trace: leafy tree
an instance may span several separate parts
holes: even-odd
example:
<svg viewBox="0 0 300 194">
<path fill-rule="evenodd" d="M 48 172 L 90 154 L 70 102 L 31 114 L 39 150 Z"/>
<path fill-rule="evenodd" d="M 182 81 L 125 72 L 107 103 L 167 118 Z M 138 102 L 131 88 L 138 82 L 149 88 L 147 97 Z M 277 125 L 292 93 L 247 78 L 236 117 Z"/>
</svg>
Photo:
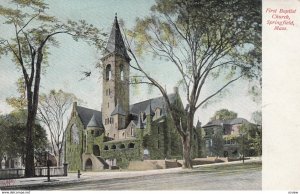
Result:
<svg viewBox="0 0 300 194">
<path fill-rule="evenodd" d="M 34 176 L 34 157 L 33 132 L 33 127 L 35 122 L 39 98 L 39 94 L 40 82 L 42 74 L 45 70 L 49 53 L 49 48 L 52 46 L 59 46 L 59 42 L 54 38 L 60 34 L 66 34 L 72 36 L 76 40 L 83 39 L 89 43 L 96 45 L 97 48 L 102 48 L 102 35 L 105 35 L 92 25 L 88 24 L 83 20 L 78 22 L 70 21 L 63 23 L 59 21 L 56 17 L 48 15 L 45 11 L 48 9 L 47 4 L 42 1 L 44 0 L 10 0 L 11 3 L 5 7 L 1 5 L 0 8 L 0 18 L 4 20 L 4 24 L 0 27 L 8 30 L 12 30 L 11 37 L 5 38 L 0 37 L 0 56 L 6 55 L 10 57 L 12 61 L 22 72 L 22 81 L 24 84 L 26 92 L 27 117 L 26 128 L 26 151 L 25 174 L 26 177 Z"/>
<path fill-rule="evenodd" d="M 5 154 L 8 158 L 17 157 L 21 157 L 23 162 L 25 157 L 26 152 L 25 147 L 26 149 L 26 114 L 27 114 L 25 110 L 19 110 L 21 111 L 16 111 L 7 115 L 0 115 L 0 129 L 2 137 L 5 137 L 0 140 L 1 147 L 0 150 L 0 158 L 2 159 Z M 44 150 L 47 145 L 47 137 L 45 129 L 40 126 L 39 124 L 35 124 L 33 128 L 33 137 L 34 153 L 38 153 L 40 150 Z"/>
<path fill-rule="evenodd" d="M 151 16 L 142 19 L 138 18 L 135 26 L 133 30 L 128 32 L 128 36 L 132 37 L 132 42 L 126 38 L 127 42 L 128 50 L 136 64 L 132 64 L 132 68 L 142 75 L 134 80 L 137 83 L 145 83 L 156 86 L 162 94 L 166 102 L 177 131 L 180 135 L 183 148 L 183 168 L 192 168 L 191 151 L 191 138 L 194 120 L 194 115 L 197 110 L 207 104 L 213 98 L 220 95 L 229 86 L 233 83 L 242 79 L 251 80 L 251 83 L 260 80 L 261 74 L 261 1 L 257 0 L 242 0 L 238 1 L 234 0 L 226 1 L 214 0 L 210 1 L 204 0 L 157 0 L 155 5 L 151 9 Z M 149 54 L 168 61 L 177 68 L 180 77 L 179 84 L 185 91 L 188 104 L 186 111 L 181 111 L 177 108 L 171 105 L 170 100 L 164 87 L 152 74 L 146 71 L 136 56 L 149 55 Z M 209 83 L 216 83 L 220 87 L 205 97 L 202 89 Z"/>
<path fill-rule="evenodd" d="M 247 123 L 249 124 L 245 124 L 241 125 L 240 130 L 240 134 L 242 135 L 238 138 L 238 142 L 240 146 L 240 153 L 242 153 L 243 148 L 244 150 L 245 156 L 261 155 L 262 153 L 262 139 L 261 126 L 252 124 L 253 123 Z"/>
<path fill-rule="evenodd" d="M 215 112 L 214 116 L 209 120 L 225 120 L 237 118 L 237 113 L 233 112 L 234 111 L 230 111 L 227 109 L 222 109 L 220 110 Z"/>
<path fill-rule="evenodd" d="M 65 133 L 66 123 L 63 121 L 66 121 L 66 114 L 69 109 L 74 101 L 78 101 L 75 95 L 71 93 L 67 93 L 61 90 L 58 91 L 52 90 L 47 94 L 43 94 L 40 96 L 38 110 L 38 117 L 41 122 L 45 125 L 50 133 L 50 140 L 53 151 L 57 159 L 57 164 L 58 166 L 62 165 L 62 161 L 63 143 L 65 140 Z"/>
<path fill-rule="evenodd" d="M 224 142 L 222 133 L 219 132 L 215 134 L 212 137 L 212 143 L 211 150 L 214 154 L 214 155 L 218 156 L 222 156 L 223 154 Z"/>
<path fill-rule="evenodd" d="M 251 120 L 253 120 L 255 124 L 262 125 L 262 112 L 260 111 L 256 111 L 252 113 Z"/>
</svg>

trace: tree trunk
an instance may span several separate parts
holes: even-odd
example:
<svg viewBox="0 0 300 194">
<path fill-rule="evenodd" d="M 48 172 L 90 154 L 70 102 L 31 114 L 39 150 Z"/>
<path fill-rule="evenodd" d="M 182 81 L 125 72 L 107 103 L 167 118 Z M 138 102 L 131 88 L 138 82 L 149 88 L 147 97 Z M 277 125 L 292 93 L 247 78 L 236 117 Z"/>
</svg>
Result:
<svg viewBox="0 0 300 194">
<path fill-rule="evenodd" d="M 188 135 L 181 137 L 181 139 L 183 147 L 182 146 L 183 150 L 183 164 L 182 168 L 187 168 L 191 169 L 193 167 L 192 163 L 191 154 L 191 147 L 190 136 L 188 133 Z"/>
<path fill-rule="evenodd" d="M 38 52 L 36 64 L 36 68 L 34 80 L 34 85 L 33 92 L 31 91 L 32 87 L 32 84 L 33 76 L 31 82 L 30 80 L 28 84 L 26 84 L 27 92 L 28 112 L 26 128 L 27 129 L 26 138 L 26 149 L 25 170 L 25 177 L 32 177 L 35 175 L 34 156 L 34 150 L 33 137 L 32 139 L 33 133 L 32 133 L 35 122 L 35 121 L 38 105 L 39 91 L 40 83 L 41 65 L 43 60 L 42 47 L 38 48 Z"/>
<path fill-rule="evenodd" d="M 26 129 L 26 150 L 25 167 L 25 177 L 33 177 L 35 173 L 34 172 L 34 149 L 32 135 L 32 131 L 34 123 L 34 119 L 32 113 L 31 115 L 31 111 L 28 111 L 28 115 Z"/>
</svg>

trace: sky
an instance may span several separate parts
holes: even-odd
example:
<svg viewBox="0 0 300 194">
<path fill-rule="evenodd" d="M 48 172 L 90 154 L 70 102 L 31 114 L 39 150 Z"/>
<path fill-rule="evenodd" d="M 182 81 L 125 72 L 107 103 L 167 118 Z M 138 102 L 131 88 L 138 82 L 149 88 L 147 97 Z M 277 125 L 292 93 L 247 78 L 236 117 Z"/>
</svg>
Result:
<svg viewBox="0 0 300 194">
<path fill-rule="evenodd" d="M 74 93 L 79 98 L 83 100 L 85 106 L 89 108 L 100 110 L 102 101 L 102 86 L 100 74 L 100 69 L 93 68 L 102 55 L 94 48 L 89 46 L 83 42 L 76 42 L 67 35 L 60 35 L 56 37 L 60 44 L 59 48 L 50 48 L 49 65 L 41 81 L 41 93 L 47 93 L 53 89 Z M 105 0 L 91 0 L 87 1 L 75 0 L 48 0 L 49 8 L 48 13 L 57 17 L 62 21 L 70 19 L 77 21 L 83 19 L 102 29 L 103 32 L 110 33 L 116 12 L 119 20 L 124 20 L 126 29 L 131 29 L 134 25 L 137 17 L 144 17 L 150 14 L 150 8 L 154 2 L 153 0 Z M 237 113 L 239 116 L 251 120 L 251 114 L 255 111 L 260 110 L 260 104 L 252 101 L 252 97 L 248 95 L 248 81 L 241 81 L 232 85 L 228 90 L 225 97 L 218 99 L 205 108 L 200 109 L 196 112 L 195 119 L 195 123 L 199 119 L 203 124 L 207 123 L 216 111 L 223 108 L 226 108 Z M 8 57 L 1 57 L 0 62 L 0 114 L 8 113 L 13 109 L 4 101 L 8 97 L 17 96 L 15 80 L 23 74 L 14 66 Z M 149 57 L 144 57 L 141 61 L 144 68 L 162 84 L 166 87 L 170 94 L 180 77 L 172 64 Z M 155 88 L 150 92 L 146 87 L 140 86 L 137 91 L 131 88 L 130 95 L 130 104 L 134 103 L 154 97 L 161 96 L 160 92 Z M 2 21 L 0 24 L 0 36 L 9 36 L 8 30 Z M 203 92 L 205 98 L 209 92 L 217 89 L 216 85 L 208 85 Z M 93 71 L 91 77 L 81 81 L 83 71 L 89 71 Z M 186 104 L 185 94 L 183 90 L 179 90 L 183 103 Z M 3 1 L 8 3 L 8 0 Z"/>
</svg>

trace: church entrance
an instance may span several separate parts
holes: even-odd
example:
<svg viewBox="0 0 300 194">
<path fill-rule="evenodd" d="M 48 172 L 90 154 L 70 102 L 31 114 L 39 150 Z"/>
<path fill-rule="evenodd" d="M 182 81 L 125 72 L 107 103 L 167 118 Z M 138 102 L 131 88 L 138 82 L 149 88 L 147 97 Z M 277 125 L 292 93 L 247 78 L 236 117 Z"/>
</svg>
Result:
<svg viewBox="0 0 300 194">
<path fill-rule="evenodd" d="M 91 171 L 92 169 L 92 163 L 91 159 L 87 159 L 86 163 L 85 164 L 85 170 L 87 171 Z"/>
</svg>

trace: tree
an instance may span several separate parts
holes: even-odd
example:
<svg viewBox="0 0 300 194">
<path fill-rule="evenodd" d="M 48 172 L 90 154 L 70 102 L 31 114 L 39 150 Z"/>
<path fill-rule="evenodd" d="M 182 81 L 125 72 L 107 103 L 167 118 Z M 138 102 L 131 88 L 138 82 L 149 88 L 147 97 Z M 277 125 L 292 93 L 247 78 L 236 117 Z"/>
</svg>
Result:
<svg viewBox="0 0 300 194">
<path fill-rule="evenodd" d="M 61 167 L 62 163 L 61 158 L 62 160 L 63 143 L 65 139 L 65 129 L 66 125 L 64 122 L 66 119 L 66 113 L 69 109 L 74 101 L 79 101 L 74 94 L 63 92 L 65 91 L 59 90 L 60 91 L 51 90 L 48 95 L 44 94 L 40 95 L 38 110 L 38 117 L 41 122 L 46 126 L 50 134 L 50 140 L 53 151 L 57 159 L 57 165 Z"/>
<path fill-rule="evenodd" d="M 0 141 L 1 146 L 0 151 L 0 159 L 2 159 L 5 154 L 8 158 L 17 157 L 21 157 L 23 162 L 25 157 L 26 151 L 25 149 L 26 145 L 26 122 L 27 114 L 25 110 L 21 110 L 13 112 L 7 115 L 0 115 L 0 128 L 1 134 L 3 138 Z M 45 149 L 47 145 L 47 137 L 45 129 L 38 124 L 36 122 L 33 129 L 33 137 L 34 153 L 38 153 L 41 150 Z"/>
<path fill-rule="evenodd" d="M 260 125 L 256 125 L 251 123 L 246 123 L 248 124 L 242 124 L 240 128 L 240 134 L 242 134 L 243 135 L 239 137 L 238 140 L 240 146 L 240 150 L 244 149 L 245 156 L 261 155 L 262 153 L 262 138 L 261 127 Z"/>
<path fill-rule="evenodd" d="M 233 112 L 234 111 L 230 111 L 227 109 L 222 109 L 220 110 L 215 112 L 214 116 L 209 120 L 225 120 L 237 118 L 237 113 Z"/>
<path fill-rule="evenodd" d="M 171 117 L 180 136 L 183 147 L 183 168 L 192 168 L 191 151 L 191 137 L 193 126 L 195 112 L 206 104 L 213 98 L 221 94 L 229 86 L 233 83 L 241 79 L 252 80 L 260 80 L 261 74 L 261 1 L 257 0 L 226 1 L 212 0 L 214 1 L 200 0 L 157 0 L 155 5 L 151 9 L 151 16 L 142 19 L 138 18 L 135 26 L 133 30 L 128 32 L 128 36 L 132 37 L 132 41 L 127 40 L 128 51 L 131 55 L 135 64 L 131 64 L 132 68 L 142 75 L 134 80 L 137 83 L 145 83 L 155 86 L 162 94 L 167 104 Z M 167 60 L 176 67 L 180 77 L 179 84 L 184 88 L 188 105 L 187 109 L 183 112 L 171 105 L 170 100 L 164 87 L 151 73 L 146 72 L 143 66 L 137 57 L 148 54 Z M 208 83 L 218 83 L 219 88 L 207 96 L 204 96 L 203 89 Z"/>
<path fill-rule="evenodd" d="M 223 155 L 224 142 L 222 133 L 220 132 L 215 133 L 217 134 L 213 134 L 212 139 L 212 145 L 211 150 L 217 157 L 218 155 L 218 157 Z"/>
<path fill-rule="evenodd" d="M 262 112 L 260 111 L 256 111 L 252 113 L 251 120 L 253 120 L 255 124 L 260 125 L 262 125 Z"/>
<path fill-rule="evenodd" d="M 32 142 L 33 134 L 33 128 L 35 121 L 37 112 L 41 74 L 45 69 L 50 46 L 59 46 L 59 44 L 55 37 L 60 34 L 66 34 L 72 36 L 76 40 L 83 39 L 89 43 L 97 46 L 97 48 L 102 48 L 103 41 L 101 36 L 106 34 L 101 33 L 98 29 L 82 20 L 78 22 L 70 21 L 63 23 L 53 16 L 47 15 L 46 10 L 48 9 L 47 4 L 42 1 L 44 0 L 11 0 L 11 4 L 5 7 L 0 5 L 0 17 L 5 20 L 4 25 L 8 25 L 8 27 L 1 26 L 1 28 L 12 30 L 11 37 L 7 38 L 0 38 L 0 56 L 8 55 L 16 65 L 22 71 L 22 82 L 24 83 L 26 91 L 27 116 L 26 129 L 26 151 L 25 174 L 26 177 L 30 177 L 34 176 L 34 146 Z"/>
</svg>

